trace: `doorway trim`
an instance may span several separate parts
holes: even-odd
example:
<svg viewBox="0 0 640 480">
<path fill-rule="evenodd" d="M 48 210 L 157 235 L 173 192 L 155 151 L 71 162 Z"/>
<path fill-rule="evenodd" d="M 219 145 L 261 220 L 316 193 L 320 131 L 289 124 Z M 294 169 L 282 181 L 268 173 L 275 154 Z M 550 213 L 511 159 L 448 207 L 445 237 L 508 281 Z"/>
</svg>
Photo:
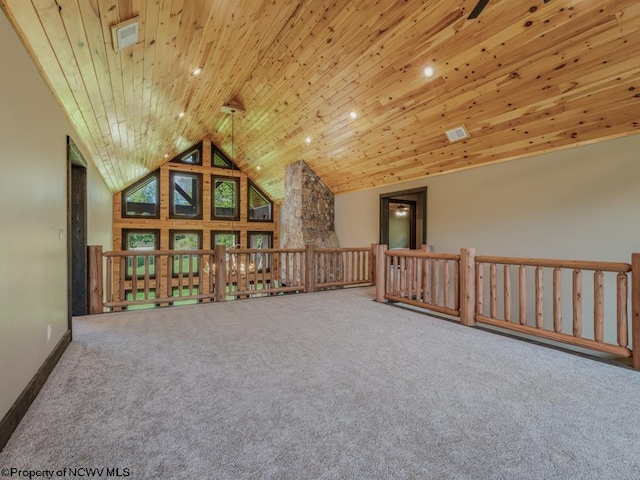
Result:
<svg viewBox="0 0 640 480">
<path fill-rule="evenodd" d="M 421 213 L 422 221 L 422 235 L 418 238 L 416 224 L 412 225 L 413 234 L 412 235 L 411 245 L 427 244 L 427 186 L 423 187 L 380 194 L 379 227 L 380 232 L 379 237 L 379 243 L 388 245 L 389 239 L 389 205 L 392 201 L 401 202 L 404 200 L 398 197 L 413 195 L 418 199 L 416 209 L 416 216 Z M 420 212 L 417 211 L 421 203 L 422 207 Z"/>
<path fill-rule="evenodd" d="M 87 180 L 86 161 L 76 145 L 71 138 L 67 135 L 67 228 L 68 292 L 68 330 L 72 336 L 72 315 L 77 314 L 88 314 L 87 240 Z M 85 304 L 85 308 L 80 307 Z"/>
</svg>

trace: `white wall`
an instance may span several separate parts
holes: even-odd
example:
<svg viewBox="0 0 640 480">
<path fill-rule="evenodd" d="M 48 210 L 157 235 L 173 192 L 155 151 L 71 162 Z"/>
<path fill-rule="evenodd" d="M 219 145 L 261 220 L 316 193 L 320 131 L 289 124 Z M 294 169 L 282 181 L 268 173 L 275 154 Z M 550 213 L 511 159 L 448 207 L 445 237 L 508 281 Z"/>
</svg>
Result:
<svg viewBox="0 0 640 480">
<path fill-rule="evenodd" d="M 112 239 L 113 209 L 113 195 L 106 185 L 103 179 L 95 166 L 85 154 L 88 163 L 87 172 L 87 222 L 88 236 L 87 241 L 88 245 L 102 245 L 104 251 L 108 251 L 112 250 L 113 243 Z"/>
<path fill-rule="evenodd" d="M 631 262 L 631 253 L 640 251 L 640 135 L 628 137 L 494 165 L 376 189 L 336 196 L 336 230 L 341 246 L 362 246 L 377 242 L 379 237 L 379 194 L 427 186 L 427 243 L 433 246 L 435 252 L 457 253 L 461 247 L 475 247 L 478 255 L 489 255 Z M 616 344 L 616 305 L 615 274 L 608 272 L 605 276 L 605 342 Z M 585 272 L 583 279 L 583 330 L 586 336 L 593 338 L 593 273 Z M 571 272 L 563 272 L 563 331 L 571 334 Z M 546 328 L 552 329 L 552 272 L 544 271 L 544 315 Z M 533 269 L 527 272 L 528 317 L 533 319 L 534 311 Z M 514 267 L 511 272 L 512 290 L 512 311 L 517 313 L 517 271 Z M 502 319 L 503 301 L 499 294 L 497 316 Z M 498 277 L 498 292 L 502 292 L 502 272 Z M 485 282 L 485 305 L 488 305 L 488 287 Z M 485 278 L 489 274 L 485 265 Z"/>
<path fill-rule="evenodd" d="M 0 191 L 0 224 L 3 232 L 0 241 L 0 419 L 6 413 L 50 353 L 67 329 L 67 240 L 66 235 L 67 185 L 66 135 L 75 136 L 75 132 L 36 69 L 5 16 L 0 13 L 0 63 L 6 67 L 0 77 L 0 164 L 3 182 Z M 89 241 L 102 243 L 108 248 L 111 243 L 111 196 L 95 169 L 91 166 L 88 171 L 89 223 Z M 52 325 L 53 337 L 47 342 L 47 325 Z M 60 239 L 60 227 L 64 230 Z"/>
<path fill-rule="evenodd" d="M 427 242 L 438 252 L 456 252 L 462 247 L 476 247 L 478 254 L 540 257 L 589 260 L 630 261 L 631 252 L 640 252 L 640 135 L 628 137 L 465 171 L 375 189 L 336 196 L 336 230 L 341 246 L 361 246 L 377 242 L 379 235 L 379 194 L 424 186 L 428 186 L 427 227 Z"/>
</svg>

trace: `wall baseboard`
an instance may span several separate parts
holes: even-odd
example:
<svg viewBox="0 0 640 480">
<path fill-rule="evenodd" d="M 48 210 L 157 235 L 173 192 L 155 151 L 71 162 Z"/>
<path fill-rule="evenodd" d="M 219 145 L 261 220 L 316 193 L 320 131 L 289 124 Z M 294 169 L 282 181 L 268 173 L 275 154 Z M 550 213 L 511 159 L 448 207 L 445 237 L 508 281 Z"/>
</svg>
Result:
<svg viewBox="0 0 640 480">
<path fill-rule="evenodd" d="M 17 427 L 48 378 L 50 374 L 71 341 L 71 332 L 67 331 L 28 384 L 9 410 L 4 416 L 0 422 L 0 452 L 4 448 L 9 439 Z"/>
</svg>

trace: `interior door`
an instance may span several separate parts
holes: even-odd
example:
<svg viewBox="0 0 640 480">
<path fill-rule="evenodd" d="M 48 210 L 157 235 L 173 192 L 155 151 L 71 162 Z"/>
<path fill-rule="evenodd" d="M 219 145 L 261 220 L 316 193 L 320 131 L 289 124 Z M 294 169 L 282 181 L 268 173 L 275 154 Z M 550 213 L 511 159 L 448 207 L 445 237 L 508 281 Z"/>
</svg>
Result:
<svg viewBox="0 0 640 480">
<path fill-rule="evenodd" d="M 68 162 L 68 260 L 68 289 L 70 318 L 69 319 L 69 327 L 71 331 L 71 316 L 87 315 L 89 311 L 88 302 L 88 270 L 87 247 L 87 181 L 86 162 L 77 148 L 70 138 L 67 138 Z"/>
</svg>

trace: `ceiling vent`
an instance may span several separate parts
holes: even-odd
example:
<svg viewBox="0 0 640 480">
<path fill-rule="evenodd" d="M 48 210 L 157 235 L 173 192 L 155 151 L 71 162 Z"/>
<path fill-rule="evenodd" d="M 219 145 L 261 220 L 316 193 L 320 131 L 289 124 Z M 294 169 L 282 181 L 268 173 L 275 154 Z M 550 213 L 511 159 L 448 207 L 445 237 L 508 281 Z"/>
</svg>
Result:
<svg viewBox="0 0 640 480">
<path fill-rule="evenodd" d="M 116 52 L 137 43 L 139 38 L 139 26 L 138 17 L 133 18 L 125 21 L 111 27 L 113 47 Z"/>
<path fill-rule="evenodd" d="M 461 126 L 445 132 L 450 143 L 469 138 L 469 134 L 463 125 Z"/>
</svg>

